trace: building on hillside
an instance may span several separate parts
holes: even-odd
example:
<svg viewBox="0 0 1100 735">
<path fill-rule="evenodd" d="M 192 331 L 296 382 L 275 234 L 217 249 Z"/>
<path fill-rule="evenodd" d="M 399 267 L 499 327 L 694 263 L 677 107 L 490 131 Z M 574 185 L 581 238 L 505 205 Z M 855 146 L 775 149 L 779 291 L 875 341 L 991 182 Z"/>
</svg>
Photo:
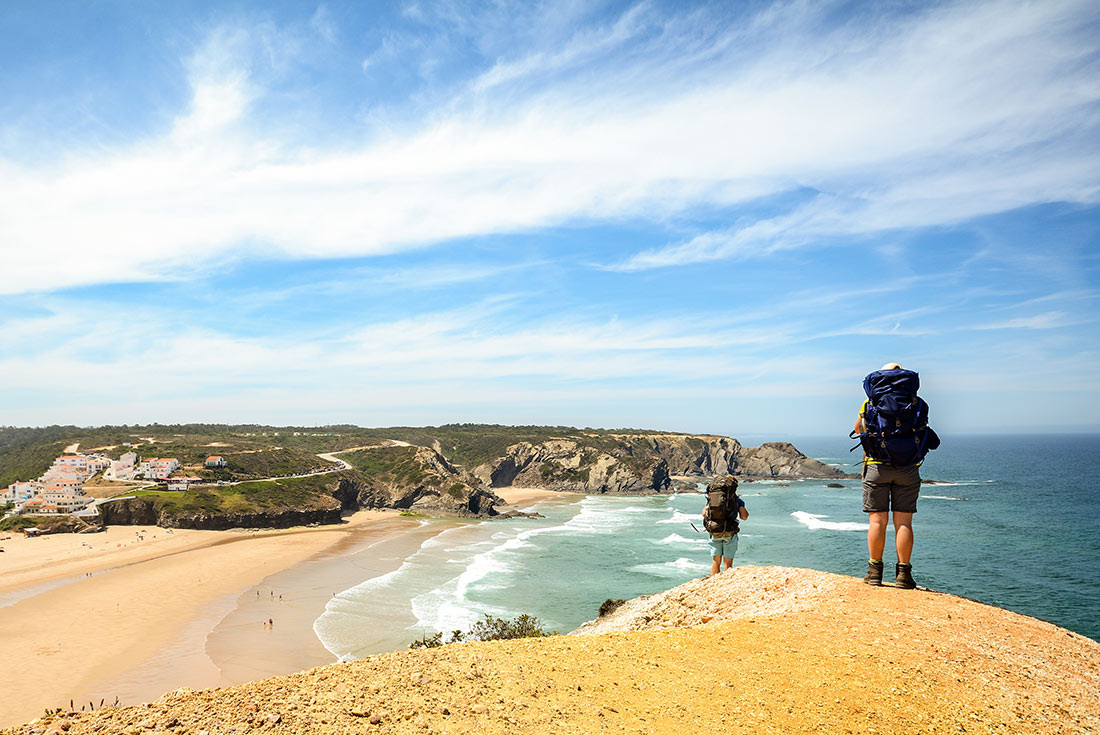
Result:
<svg viewBox="0 0 1100 735">
<path fill-rule="evenodd" d="M 11 483 L 4 492 L 0 494 L 0 499 L 4 502 L 12 502 L 19 503 L 30 499 L 34 497 L 41 491 L 44 486 L 41 482 L 21 482 Z"/>
<path fill-rule="evenodd" d="M 209 456 L 205 461 L 205 467 L 210 468 L 221 468 L 227 466 L 227 462 L 223 456 Z"/>
<path fill-rule="evenodd" d="M 92 475 L 105 470 L 112 466 L 112 462 L 108 457 L 102 456 L 91 456 L 88 461 L 88 472 Z"/>
<path fill-rule="evenodd" d="M 179 468 L 179 461 L 175 458 L 149 458 L 141 462 L 136 471 L 141 474 L 147 479 L 166 479 L 170 476 L 172 472 Z"/>
<path fill-rule="evenodd" d="M 56 485 L 72 487 L 81 485 L 88 477 L 87 473 L 68 466 L 56 466 L 49 469 L 40 479 L 41 482 L 48 485 Z"/>
<path fill-rule="evenodd" d="M 69 514 L 85 509 L 91 500 L 88 496 L 65 493 L 50 494 L 44 493 L 28 502 L 23 507 L 23 514 L 45 513 L 52 514 Z"/>
<path fill-rule="evenodd" d="M 54 462 L 54 466 L 66 466 L 75 468 L 82 471 L 87 471 L 88 467 L 88 457 L 83 455 L 65 455 L 57 458 Z"/>
<path fill-rule="evenodd" d="M 61 496 L 81 496 L 85 494 L 82 486 L 75 486 L 47 484 L 39 491 L 38 496 L 51 499 Z"/>
<path fill-rule="evenodd" d="M 112 473 L 116 478 L 127 479 L 132 476 L 137 460 L 137 455 L 133 452 L 127 452 L 122 454 L 119 460 L 112 463 L 111 468 Z"/>
</svg>

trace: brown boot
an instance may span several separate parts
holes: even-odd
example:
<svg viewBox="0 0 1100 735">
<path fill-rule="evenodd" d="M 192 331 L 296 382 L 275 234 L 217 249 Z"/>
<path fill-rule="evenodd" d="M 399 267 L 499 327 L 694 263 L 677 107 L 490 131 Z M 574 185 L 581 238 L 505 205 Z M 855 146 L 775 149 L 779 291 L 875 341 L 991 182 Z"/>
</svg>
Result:
<svg viewBox="0 0 1100 735">
<path fill-rule="evenodd" d="M 911 574 L 912 568 L 911 564 L 896 563 L 896 574 L 895 587 L 906 589 L 912 589 L 917 586 Z"/>
<path fill-rule="evenodd" d="M 863 579 L 864 583 L 874 586 L 881 586 L 883 577 L 884 563 L 881 561 L 869 561 L 867 573 Z"/>
</svg>

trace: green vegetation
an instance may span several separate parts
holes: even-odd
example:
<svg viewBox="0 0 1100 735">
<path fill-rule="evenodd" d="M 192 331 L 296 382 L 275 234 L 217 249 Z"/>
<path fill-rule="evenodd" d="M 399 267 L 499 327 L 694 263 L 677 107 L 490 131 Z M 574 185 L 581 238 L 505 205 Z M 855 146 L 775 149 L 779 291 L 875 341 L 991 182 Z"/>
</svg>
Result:
<svg viewBox="0 0 1100 735">
<path fill-rule="evenodd" d="M 467 632 L 456 630 L 452 631 L 449 639 L 444 642 L 442 631 L 430 636 L 426 635 L 410 644 L 409 649 L 432 648 L 455 642 L 503 640 L 532 637 L 543 637 L 555 634 L 543 631 L 536 617 L 524 614 L 512 620 L 494 617 L 486 614 L 483 620 L 479 621 Z"/>
<path fill-rule="evenodd" d="M 340 454 L 340 457 L 367 478 L 393 484 L 412 486 L 424 484 L 431 478 L 416 457 L 417 447 L 387 446 Z"/>
<path fill-rule="evenodd" d="M 153 498 L 156 508 L 172 515 L 200 513 L 215 514 L 253 513 L 297 509 L 308 509 L 312 506 L 318 506 L 318 498 L 330 495 L 330 488 L 341 473 L 307 477 L 250 482 L 215 488 L 203 488 L 172 492 L 144 490 L 127 493 L 139 497 Z"/>
<path fill-rule="evenodd" d="M 16 515 L 0 520 L 0 531 L 6 532 L 11 531 L 21 531 L 26 528 L 36 527 L 41 519 L 38 517 L 20 515 Z"/>
<path fill-rule="evenodd" d="M 613 612 L 625 603 L 625 599 L 617 599 L 607 598 L 601 605 L 598 612 L 598 617 L 601 618 Z"/>
<path fill-rule="evenodd" d="M 544 482 L 550 483 L 555 482 L 572 482 L 583 483 L 588 480 L 589 473 L 584 464 L 577 468 L 568 468 L 556 461 L 550 461 L 542 462 L 539 467 L 539 472 Z"/>
<path fill-rule="evenodd" d="M 207 450 L 197 463 L 201 465 L 210 454 L 217 454 L 225 458 L 228 466 L 224 468 L 201 468 L 194 473 L 204 479 L 225 480 L 251 479 L 306 474 L 315 470 L 331 469 L 334 465 L 303 449 L 277 448 L 241 452 L 215 451 Z"/>
</svg>

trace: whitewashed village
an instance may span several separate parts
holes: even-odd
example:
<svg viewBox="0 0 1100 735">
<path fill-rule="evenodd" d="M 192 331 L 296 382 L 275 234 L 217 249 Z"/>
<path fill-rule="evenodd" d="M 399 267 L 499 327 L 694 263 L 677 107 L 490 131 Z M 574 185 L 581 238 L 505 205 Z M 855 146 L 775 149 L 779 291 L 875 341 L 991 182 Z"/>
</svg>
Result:
<svg viewBox="0 0 1100 735">
<path fill-rule="evenodd" d="M 94 515 L 96 499 L 86 493 L 84 484 L 101 473 L 104 480 L 115 482 L 134 482 L 139 486 L 151 481 L 164 490 L 183 490 L 202 481 L 200 477 L 172 476 L 180 467 L 180 462 L 175 458 L 150 457 L 139 461 L 138 455 L 133 451 L 122 454 L 118 461 L 97 453 L 67 453 L 56 458 L 51 466 L 36 480 L 13 482 L 0 495 L 0 503 L 8 508 L 9 513 L 27 515 Z M 208 468 L 225 467 L 227 463 L 223 457 L 215 455 L 207 458 L 204 465 Z"/>
</svg>

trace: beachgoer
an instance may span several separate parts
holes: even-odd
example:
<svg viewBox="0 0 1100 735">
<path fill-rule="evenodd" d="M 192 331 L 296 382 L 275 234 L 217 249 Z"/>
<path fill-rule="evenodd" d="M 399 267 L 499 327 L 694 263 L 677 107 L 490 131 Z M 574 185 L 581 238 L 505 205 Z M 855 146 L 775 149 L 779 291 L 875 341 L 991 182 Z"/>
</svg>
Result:
<svg viewBox="0 0 1100 735">
<path fill-rule="evenodd" d="M 708 500 L 702 512 L 704 527 L 709 532 L 712 555 L 711 576 L 720 573 L 723 563 L 726 570 L 730 569 L 738 547 L 739 520 L 748 520 L 749 514 L 743 500 L 736 492 L 738 485 L 736 478 L 726 475 L 715 479 L 709 484 L 707 492 Z"/>
<path fill-rule="evenodd" d="M 883 558 L 888 520 L 892 510 L 897 558 L 895 586 L 909 590 L 917 587 L 912 575 L 911 555 L 914 543 L 912 523 L 921 484 L 919 468 L 926 452 L 939 446 L 939 438 L 927 425 L 928 405 L 915 395 L 920 382 L 917 374 L 891 362 L 866 377 L 864 385 L 867 396 L 856 420 L 853 435 L 859 434 L 864 451 L 862 475 L 863 509 L 869 520 L 867 540 L 869 560 L 864 583 L 881 586 L 884 566 Z M 892 412 L 888 428 L 869 426 L 867 418 L 876 413 L 874 424 L 887 412 Z M 886 399 L 880 412 L 871 398 L 873 393 Z M 890 428 L 908 424 L 904 437 L 892 432 Z"/>
<path fill-rule="evenodd" d="M 273 630 L 273 619 L 271 619 L 269 618 L 268 624 L 269 628 L 272 628 Z"/>
</svg>

